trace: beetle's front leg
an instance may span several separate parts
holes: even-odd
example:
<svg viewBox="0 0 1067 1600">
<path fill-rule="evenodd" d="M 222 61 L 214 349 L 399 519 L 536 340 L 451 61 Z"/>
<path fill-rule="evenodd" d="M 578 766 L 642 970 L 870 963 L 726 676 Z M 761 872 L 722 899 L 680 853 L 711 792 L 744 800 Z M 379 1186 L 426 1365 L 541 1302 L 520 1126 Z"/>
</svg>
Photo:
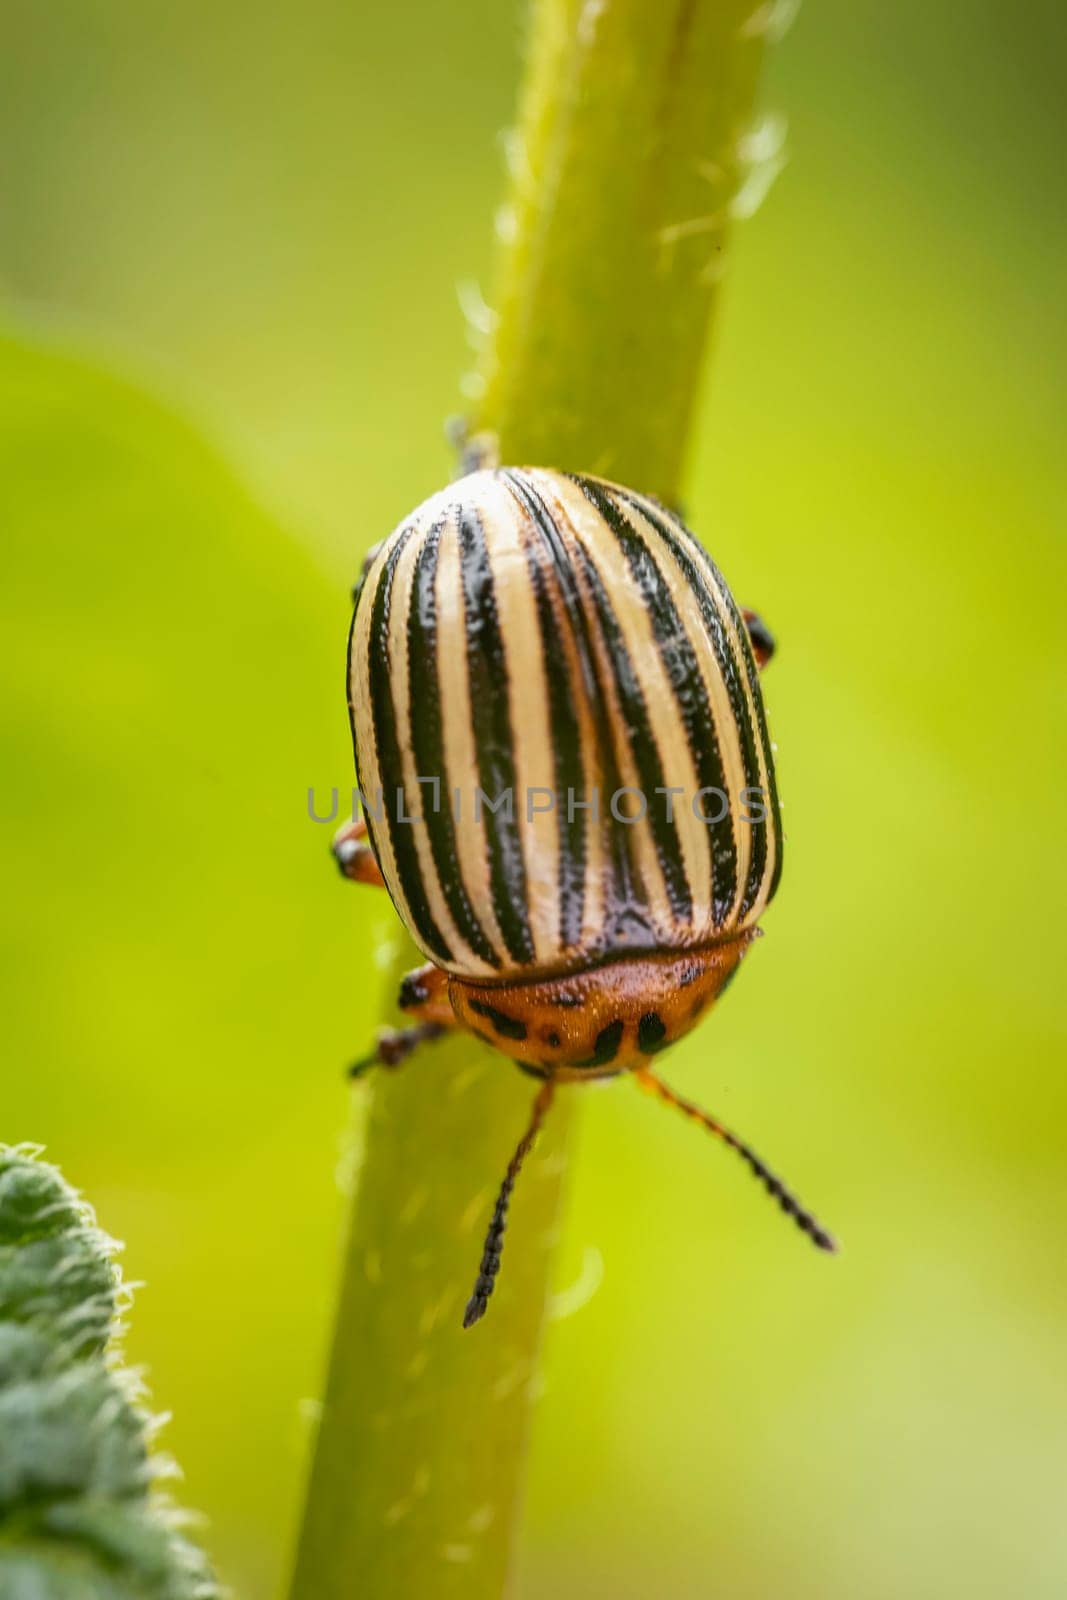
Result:
<svg viewBox="0 0 1067 1600">
<path fill-rule="evenodd" d="M 354 607 L 358 603 L 361 592 L 365 584 L 370 568 L 382 547 L 382 542 L 380 541 L 370 547 L 363 558 L 359 576 L 351 588 L 351 600 Z"/>
<path fill-rule="evenodd" d="M 753 650 L 757 666 L 761 671 L 765 668 L 775 653 L 776 645 L 774 637 L 760 616 L 752 610 L 742 608 L 742 614 Z"/>
<path fill-rule="evenodd" d="M 349 1077 L 359 1077 L 376 1065 L 394 1069 L 403 1063 L 421 1044 L 438 1038 L 457 1024 L 448 998 L 446 974 L 429 962 L 408 974 L 402 981 L 398 1001 L 400 1009 L 417 1020 L 410 1026 L 398 1029 L 386 1028 L 379 1031 L 374 1052 L 349 1068 Z"/>
<path fill-rule="evenodd" d="M 459 458 L 459 478 L 484 469 L 495 469 L 501 465 L 498 438 L 491 430 L 472 433 L 466 419 L 461 416 L 452 416 L 446 423 L 445 430 L 448 441 Z"/>
<path fill-rule="evenodd" d="M 331 850 L 343 876 L 352 881 L 383 887 L 384 881 L 374 853 L 368 841 L 368 831 L 365 819 L 359 818 L 346 823 L 335 836 L 331 846 Z"/>
<path fill-rule="evenodd" d="M 443 1029 L 456 1026 L 456 1020 L 448 995 L 448 976 L 431 961 L 407 974 L 402 981 L 397 1002 L 400 1009 L 420 1022 L 435 1024 Z"/>
</svg>

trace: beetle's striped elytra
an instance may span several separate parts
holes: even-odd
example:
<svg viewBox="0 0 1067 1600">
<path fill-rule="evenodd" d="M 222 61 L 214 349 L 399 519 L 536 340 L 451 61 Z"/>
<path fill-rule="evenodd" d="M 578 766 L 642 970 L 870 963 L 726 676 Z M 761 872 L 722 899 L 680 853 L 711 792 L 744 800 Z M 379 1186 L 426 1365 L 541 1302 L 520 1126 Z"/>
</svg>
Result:
<svg viewBox="0 0 1067 1600">
<path fill-rule="evenodd" d="M 442 803 L 425 809 L 425 827 L 402 820 L 393 804 L 371 826 L 373 846 L 396 908 L 427 957 L 457 976 L 497 979 L 575 969 L 627 949 L 645 952 L 699 946 L 754 925 L 778 885 L 782 846 L 773 763 L 754 659 L 744 623 L 718 570 L 677 520 L 650 501 L 598 481 L 536 471 L 477 472 L 427 502 L 384 543 L 369 570 L 351 630 L 349 689 L 358 774 L 364 797 L 403 791 L 410 815 L 423 778 L 439 779 Z M 701 791 L 724 792 L 731 806 L 716 823 L 696 815 L 690 798 Z M 625 789 L 643 797 L 646 815 L 635 823 L 611 814 L 610 798 Z M 745 791 L 766 796 L 768 823 L 758 827 L 739 818 Z M 491 800 L 505 791 L 519 798 L 506 815 L 475 804 L 479 791 Z M 546 792 L 561 798 L 550 810 L 524 802 Z"/>
<path fill-rule="evenodd" d="M 758 675 L 774 644 L 758 617 L 739 610 L 720 571 L 679 517 L 651 498 L 599 479 L 530 468 L 474 470 L 424 503 L 371 554 L 357 592 L 349 642 L 348 692 L 357 774 L 367 820 L 343 828 L 334 848 L 347 876 L 382 883 L 429 964 L 409 979 L 400 1003 L 417 1020 L 412 1029 L 386 1036 L 375 1058 L 394 1065 L 414 1045 L 448 1027 L 466 1028 L 547 1082 L 533 1119 L 539 1127 L 555 1084 L 630 1070 L 670 1098 L 648 1063 L 693 1027 L 733 976 L 780 881 L 783 844 L 773 756 Z M 481 1277 L 467 1319 L 483 1313 L 498 1263 L 503 1211 L 498 1205 Z M 783 1188 L 740 1143 L 700 1112 L 705 1124 L 738 1147 L 781 1200 Z M 818 1244 L 833 1242 L 791 1199 L 788 1207 Z M 504 1208 L 519 1167 L 514 1162 L 501 1196 Z"/>
</svg>

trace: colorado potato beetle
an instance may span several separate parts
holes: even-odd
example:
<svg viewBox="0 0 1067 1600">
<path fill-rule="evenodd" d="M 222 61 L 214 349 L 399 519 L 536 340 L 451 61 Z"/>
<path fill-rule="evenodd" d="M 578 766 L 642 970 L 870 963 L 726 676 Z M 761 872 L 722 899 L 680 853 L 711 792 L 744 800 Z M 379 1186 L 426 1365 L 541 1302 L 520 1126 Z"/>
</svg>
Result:
<svg viewBox="0 0 1067 1600">
<path fill-rule="evenodd" d="M 463 1326 L 483 1316 L 497 1275 L 511 1190 L 559 1084 L 623 1073 L 730 1145 L 818 1247 L 833 1251 L 835 1241 L 743 1141 L 661 1081 L 650 1063 L 689 1032 L 732 980 L 780 880 L 783 844 L 773 758 L 758 676 L 774 646 L 758 617 L 739 610 L 719 570 L 678 515 L 646 496 L 600 479 L 541 469 L 474 470 L 421 505 L 369 556 L 357 592 L 349 640 L 348 695 L 362 814 L 339 832 L 333 850 L 347 878 L 385 886 L 403 923 L 428 960 L 403 982 L 399 1001 L 412 1026 L 381 1032 L 374 1055 L 352 1070 L 398 1065 L 417 1045 L 453 1028 L 467 1029 L 541 1080 L 530 1120 L 502 1183 Z"/>
</svg>

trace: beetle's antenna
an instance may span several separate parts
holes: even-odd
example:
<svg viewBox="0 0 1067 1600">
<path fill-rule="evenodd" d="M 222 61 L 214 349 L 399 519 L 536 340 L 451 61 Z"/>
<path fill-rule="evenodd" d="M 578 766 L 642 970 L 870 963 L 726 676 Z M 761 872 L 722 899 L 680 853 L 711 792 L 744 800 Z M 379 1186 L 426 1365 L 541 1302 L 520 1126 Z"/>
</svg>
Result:
<svg viewBox="0 0 1067 1600">
<path fill-rule="evenodd" d="M 360 1078 L 371 1069 L 377 1066 L 394 1069 L 400 1066 L 415 1049 L 423 1043 L 437 1039 L 446 1032 L 445 1025 L 430 1021 L 398 1029 L 384 1028 L 379 1031 L 375 1048 L 372 1053 L 350 1065 L 347 1070 L 347 1076 L 353 1080 Z"/>
<path fill-rule="evenodd" d="M 512 1157 L 499 1192 L 485 1240 L 479 1274 L 464 1314 L 463 1328 L 470 1328 L 485 1314 L 500 1266 L 502 1247 L 509 1205 L 514 1186 L 525 1159 L 532 1148 L 552 1100 L 555 1086 L 549 1078 L 540 1088 L 534 1102 L 529 1124 Z"/>
<path fill-rule="evenodd" d="M 696 1105 L 679 1095 L 647 1068 L 640 1068 L 633 1074 L 640 1088 L 679 1110 L 731 1147 L 746 1163 L 787 1215 L 791 1216 L 802 1231 L 809 1236 L 818 1248 L 835 1254 L 839 1247 L 834 1239 L 750 1148 L 725 1127 Z"/>
</svg>

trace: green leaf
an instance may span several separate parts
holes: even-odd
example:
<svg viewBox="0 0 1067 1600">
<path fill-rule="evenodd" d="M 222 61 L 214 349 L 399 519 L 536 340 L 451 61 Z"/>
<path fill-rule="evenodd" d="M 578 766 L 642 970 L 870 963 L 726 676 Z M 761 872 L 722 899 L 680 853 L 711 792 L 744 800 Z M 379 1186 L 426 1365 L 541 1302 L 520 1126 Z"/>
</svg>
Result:
<svg viewBox="0 0 1067 1600">
<path fill-rule="evenodd" d="M 0 1600 L 212 1600 L 219 1592 L 204 1559 L 178 1531 L 172 1509 L 153 1487 L 159 1465 L 151 1451 L 152 1424 L 135 1379 L 116 1368 L 114 1346 L 123 1292 L 111 1241 L 95 1225 L 91 1213 L 54 1167 L 40 1161 L 32 1150 L 0 1147 L 0 1378 Z"/>
</svg>

